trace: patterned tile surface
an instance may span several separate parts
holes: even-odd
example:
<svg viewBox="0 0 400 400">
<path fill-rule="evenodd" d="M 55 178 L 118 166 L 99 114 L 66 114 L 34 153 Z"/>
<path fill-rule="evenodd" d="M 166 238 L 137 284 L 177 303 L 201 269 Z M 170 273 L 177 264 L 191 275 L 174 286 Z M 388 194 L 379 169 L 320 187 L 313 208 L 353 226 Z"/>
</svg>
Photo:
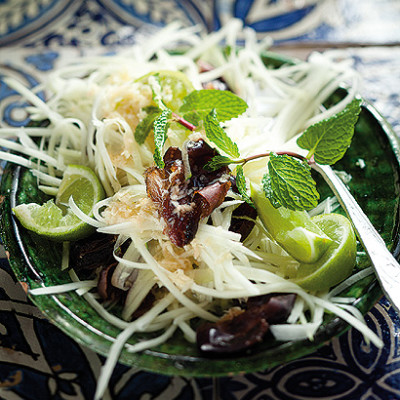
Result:
<svg viewBox="0 0 400 400">
<path fill-rule="evenodd" d="M 122 45 L 133 41 L 134 31 L 145 24 L 162 26 L 172 21 L 180 20 L 185 25 L 197 24 L 207 31 L 217 29 L 232 17 L 239 18 L 257 31 L 260 36 L 268 33 L 275 39 L 281 41 L 323 42 L 400 43 L 400 26 L 398 22 L 400 14 L 400 4 L 395 0 L 201 0 L 86 0 L 82 1 L 66 0 L 1 0 L 0 5 L 0 45 L 7 46 L 14 44 L 29 46 L 53 46 L 64 45 L 81 46 L 97 44 L 104 45 Z"/>
<path fill-rule="evenodd" d="M 82 50 L 91 47 L 128 45 L 146 30 L 154 29 L 150 22 L 160 26 L 179 18 L 185 24 L 199 24 L 206 30 L 216 29 L 232 16 L 239 17 L 258 31 L 260 36 L 269 33 L 279 41 L 292 41 L 314 43 L 329 42 L 400 43 L 400 3 L 396 1 L 306 0 L 207 0 L 203 1 L 105 0 L 68 1 L 64 0 L 1 0 L 0 5 L 0 65 L 0 76 L 7 75 L 17 76 L 30 86 L 35 86 L 47 72 L 72 55 L 79 55 Z M 106 398 L 119 399 L 211 399 L 217 390 L 222 400 L 287 399 L 400 399 L 400 319 L 385 298 L 367 316 L 368 325 L 384 339 L 385 347 L 380 351 L 366 344 L 358 333 L 352 330 L 328 344 L 312 355 L 261 373 L 218 379 L 191 379 L 157 375 L 118 365 L 113 374 Z M 25 294 L 13 278 L 5 259 L 0 259 L 0 398 L 8 400 L 21 399 L 92 399 L 99 371 L 104 359 L 87 349 L 78 345 L 45 320 L 37 309 L 27 301 Z M 363 94 L 372 101 L 400 134 L 400 47 L 354 48 L 343 51 L 343 56 L 351 58 L 364 83 Z M 0 82 L 0 112 L 3 122 L 15 126 L 23 125 L 26 121 L 24 105 L 10 89 Z"/>
</svg>

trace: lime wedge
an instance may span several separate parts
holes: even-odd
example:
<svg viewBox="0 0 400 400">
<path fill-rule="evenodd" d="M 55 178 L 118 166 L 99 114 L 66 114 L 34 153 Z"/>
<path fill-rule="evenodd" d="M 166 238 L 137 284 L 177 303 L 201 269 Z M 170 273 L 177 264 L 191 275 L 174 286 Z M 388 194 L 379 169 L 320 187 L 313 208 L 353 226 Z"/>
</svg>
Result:
<svg viewBox="0 0 400 400">
<path fill-rule="evenodd" d="M 145 75 L 136 81 L 148 84 L 149 82 L 149 78 L 152 76 L 156 78 L 160 84 L 161 88 L 161 97 L 164 104 L 170 109 L 175 112 L 177 112 L 183 103 L 183 98 L 185 97 L 194 90 L 193 85 L 185 74 L 179 71 L 163 70 L 158 70 Z"/>
<path fill-rule="evenodd" d="M 290 271 L 288 278 L 302 287 L 307 290 L 314 291 L 320 291 L 327 290 L 331 287 L 339 283 L 351 275 L 356 259 L 356 238 L 350 222 L 347 218 L 339 214 L 332 214 L 319 215 L 311 218 L 313 222 L 333 240 L 328 249 L 318 261 L 314 263 L 301 263 L 299 267 L 295 270 Z"/>
<path fill-rule="evenodd" d="M 315 262 L 321 258 L 332 242 L 331 238 L 324 233 L 317 224 L 314 223 L 306 211 L 293 211 L 283 207 L 275 208 L 265 196 L 262 187 L 251 183 L 251 197 L 256 207 L 259 218 L 270 234 L 274 239 L 281 246 L 294 258 L 300 262 L 311 263 Z"/>
<path fill-rule="evenodd" d="M 312 263 L 320 259 L 328 248 L 331 242 L 330 238 L 318 229 L 308 226 L 308 229 L 304 227 L 296 227 L 291 230 L 284 233 L 280 232 L 276 236 L 275 240 L 283 246 L 291 256 L 301 262 Z"/>
<path fill-rule="evenodd" d="M 92 233 L 94 228 L 81 220 L 73 214 L 67 205 L 71 196 L 80 210 L 87 215 L 92 217 L 92 208 L 99 201 L 104 198 L 104 190 L 99 180 L 94 172 L 88 167 L 77 165 L 71 165 L 65 170 L 55 202 L 51 200 L 42 205 L 34 203 L 25 204 L 21 204 L 13 208 L 13 212 L 24 227 L 51 240 L 58 241 L 66 241 L 77 240 L 86 236 Z"/>
</svg>

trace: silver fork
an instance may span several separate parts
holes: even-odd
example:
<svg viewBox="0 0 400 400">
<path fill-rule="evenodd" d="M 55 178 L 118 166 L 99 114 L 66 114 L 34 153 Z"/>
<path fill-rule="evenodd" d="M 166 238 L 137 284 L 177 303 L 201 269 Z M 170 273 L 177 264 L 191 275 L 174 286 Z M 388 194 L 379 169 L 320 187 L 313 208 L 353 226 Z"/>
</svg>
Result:
<svg viewBox="0 0 400 400">
<path fill-rule="evenodd" d="M 384 241 L 360 207 L 343 182 L 335 173 L 331 167 L 326 165 L 313 164 L 312 168 L 319 172 L 331 188 L 349 217 L 357 234 L 359 239 L 370 259 L 382 289 L 384 293 L 398 312 L 400 311 L 400 265 L 387 248 Z"/>
</svg>

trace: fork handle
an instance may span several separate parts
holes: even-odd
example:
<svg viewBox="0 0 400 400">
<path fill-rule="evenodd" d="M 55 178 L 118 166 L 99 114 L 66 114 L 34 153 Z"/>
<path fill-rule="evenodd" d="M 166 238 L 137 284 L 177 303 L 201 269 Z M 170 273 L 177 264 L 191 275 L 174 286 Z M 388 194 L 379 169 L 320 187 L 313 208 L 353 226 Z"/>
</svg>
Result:
<svg viewBox="0 0 400 400">
<path fill-rule="evenodd" d="M 384 293 L 392 303 L 398 313 L 400 309 L 400 265 L 387 248 L 386 244 L 340 178 L 335 173 L 331 167 L 325 165 L 313 164 L 312 168 L 319 172 L 335 194 L 343 208 L 346 212 L 357 234 L 359 239 L 370 259 L 381 286 Z"/>
</svg>

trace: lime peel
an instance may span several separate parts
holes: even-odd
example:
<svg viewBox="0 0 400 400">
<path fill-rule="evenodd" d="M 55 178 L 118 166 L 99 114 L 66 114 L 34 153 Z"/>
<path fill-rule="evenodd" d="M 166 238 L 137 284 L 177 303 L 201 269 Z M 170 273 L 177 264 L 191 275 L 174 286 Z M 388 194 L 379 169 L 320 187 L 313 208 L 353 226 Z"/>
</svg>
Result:
<svg viewBox="0 0 400 400">
<path fill-rule="evenodd" d="M 333 241 L 328 249 L 322 257 L 316 263 L 301 263 L 295 271 L 292 270 L 289 279 L 299 285 L 304 289 L 312 291 L 322 291 L 327 290 L 341 282 L 351 275 L 353 269 L 356 261 L 356 238 L 350 221 L 345 217 L 339 214 L 332 213 L 319 215 L 311 218 Z"/>
<path fill-rule="evenodd" d="M 296 211 L 288 209 L 284 207 L 275 208 L 270 201 L 265 195 L 261 187 L 251 182 L 251 197 L 256 207 L 258 215 L 263 224 L 276 242 L 290 254 L 294 258 L 300 262 L 311 263 L 318 261 L 329 247 L 333 240 L 316 224 L 315 224 L 306 211 Z"/>
<path fill-rule="evenodd" d="M 276 241 L 283 243 L 288 252 L 296 259 L 302 262 L 315 262 L 319 260 L 332 242 L 332 240 L 324 234 L 317 233 L 303 227 L 297 227 L 292 230 L 287 232 L 283 235 L 277 235 Z"/>
<path fill-rule="evenodd" d="M 41 205 L 35 203 L 21 204 L 13 208 L 13 212 L 23 226 L 32 231 L 51 240 L 58 241 L 68 241 L 80 239 L 89 235 L 94 231 L 94 227 L 81 220 L 67 206 L 68 202 L 71 197 L 76 205 L 86 216 L 93 216 L 92 209 L 96 203 L 104 198 L 104 190 L 99 180 L 94 172 L 89 167 L 78 165 L 71 165 L 66 168 L 55 202 L 52 199 Z"/>
<path fill-rule="evenodd" d="M 162 101 L 166 107 L 175 112 L 177 112 L 183 103 L 183 98 L 187 96 L 194 88 L 191 82 L 183 72 L 171 70 L 159 70 L 148 73 L 135 81 L 150 85 L 154 93 L 155 97 Z M 156 88 L 154 86 L 154 79 L 157 79 L 160 87 Z"/>
</svg>

